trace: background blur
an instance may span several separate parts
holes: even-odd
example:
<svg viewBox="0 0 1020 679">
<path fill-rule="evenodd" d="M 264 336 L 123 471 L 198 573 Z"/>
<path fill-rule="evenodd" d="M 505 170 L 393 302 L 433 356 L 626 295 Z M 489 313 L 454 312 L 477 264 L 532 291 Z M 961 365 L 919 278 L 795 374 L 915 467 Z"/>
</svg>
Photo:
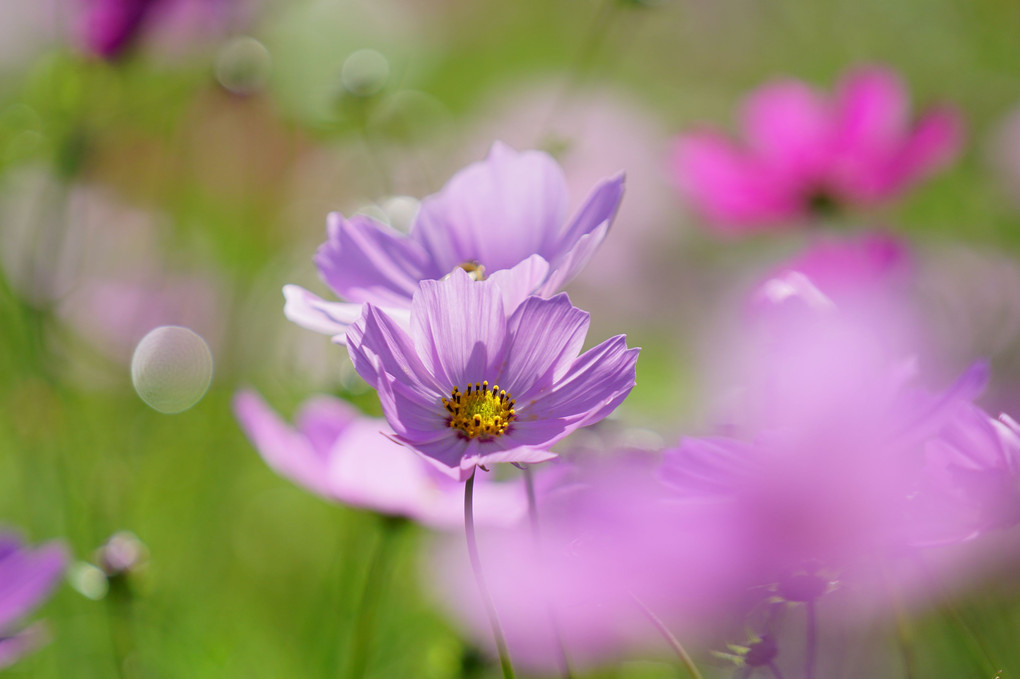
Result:
<svg viewBox="0 0 1020 679">
<path fill-rule="evenodd" d="M 685 210 L 667 180 L 670 136 L 705 123 L 735 129 L 736 110 L 748 90 L 776 76 L 795 76 L 829 90 L 852 65 L 881 62 L 901 72 L 917 106 L 950 101 L 965 115 L 968 141 L 960 161 L 892 207 L 853 219 L 907 235 L 921 251 L 923 294 L 942 333 L 934 337 L 957 370 L 979 356 L 990 356 L 996 380 L 984 403 L 990 411 L 1020 412 L 1020 62 L 1016 54 L 1020 4 L 1006 0 L 511 0 L 163 0 L 119 49 L 90 47 L 81 22 L 87 3 L 70 0 L 0 0 L 0 518 L 34 541 L 64 537 L 82 562 L 115 531 L 131 530 L 150 554 L 130 605 L 116 607 L 90 584 L 88 569 L 79 566 L 38 617 L 47 618 L 53 642 L 8 671 L 12 677 L 115 678 L 114 649 L 127 646 L 127 677 L 329 677 L 349 641 L 351 621 L 382 522 L 372 514 L 326 503 L 269 471 L 230 414 L 230 398 L 240 386 L 254 386 L 285 415 L 314 392 L 335 392 L 378 414 L 375 398 L 352 373 L 345 350 L 283 318 L 281 285 L 299 282 L 328 297 L 311 262 L 330 210 L 377 213 L 398 227 L 409 222 L 415 199 L 437 190 L 456 169 L 483 157 L 493 140 L 549 150 L 562 161 L 576 206 L 598 179 L 625 169 L 628 187 L 619 217 L 599 256 L 570 290 L 576 305 L 593 312 L 592 342 L 623 331 L 642 351 L 636 388 L 617 416 L 669 441 L 699 426 L 700 353 L 747 284 L 801 244 L 803 235 L 762 236 L 739 242 L 718 239 Z M 466 644 L 430 599 L 420 554 L 431 539 L 423 529 L 402 530 L 390 588 L 382 594 L 369 677 L 493 677 L 498 670 Z M 920 677 L 1011 677 L 1020 671 L 1020 592 L 1009 561 L 999 572 L 957 593 L 951 607 L 917 611 L 911 626 Z M 165 324 L 185 324 L 206 339 L 214 359 L 213 386 L 197 406 L 165 416 L 142 402 L 131 385 L 130 355 L 147 330 Z M 627 663 L 592 677 L 671 677 L 679 671 L 667 660 Z"/>
</svg>

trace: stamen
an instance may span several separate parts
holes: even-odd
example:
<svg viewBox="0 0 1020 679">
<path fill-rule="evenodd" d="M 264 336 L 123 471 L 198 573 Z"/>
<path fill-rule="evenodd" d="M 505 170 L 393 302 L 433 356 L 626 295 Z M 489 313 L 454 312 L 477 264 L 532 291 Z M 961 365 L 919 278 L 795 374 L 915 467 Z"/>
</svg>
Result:
<svg viewBox="0 0 1020 679">
<path fill-rule="evenodd" d="M 463 394 L 457 386 L 452 389 L 450 399 L 443 398 L 442 403 L 449 414 L 448 427 L 458 429 L 468 438 L 490 438 L 502 435 L 516 418 L 513 399 L 496 384 L 490 389 L 487 380 L 480 383 L 469 383 Z"/>
</svg>

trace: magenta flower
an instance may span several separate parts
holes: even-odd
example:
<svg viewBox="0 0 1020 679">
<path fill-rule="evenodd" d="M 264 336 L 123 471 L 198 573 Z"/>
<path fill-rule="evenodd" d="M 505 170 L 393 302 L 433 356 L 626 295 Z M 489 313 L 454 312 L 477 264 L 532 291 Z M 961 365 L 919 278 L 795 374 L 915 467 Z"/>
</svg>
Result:
<svg viewBox="0 0 1020 679">
<path fill-rule="evenodd" d="M 326 499 L 395 516 L 403 516 L 437 528 L 459 528 L 463 526 L 463 487 L 413 453 L 382 434 L 386 427 L 385 421 L 365 417 L 341 400 L 326 396 L 318 396 L 306 402 L 295 416 L 296 427 L 289 426 L 253 391 L 241 391 L 234 398 L 234 410 L 240 424 L 269 466 L 283 476 Z M 485 483 L 477 489 L 475 516 L 478 523 L 495 525 L 512 523 L 522 517 L 526 507 L 523 485 L 507 483 Z"/>
<path fill-rule="evenodd" d="M 75 0 L 80 6 L 76 24 L 77 38 L 85 51 L 107 60 L 114 60 L 125 54 L 150 28 L 158 26 L 161 30 L 170 31 L 186 28 L 191 35 L 209 33 L 211 27 L 221 28 L 226 25 L 236 0 Z"/>
<path fill-rule="evenodd" d="M 98 56 L 109 59 L 115 58 L 130 45 L 139 32 L 147 15 L 153 7 L 159 4 L 160 0 L 87 0 L 81 27 L 82 39 L 88 49 Z"/>
<path fill-rule="evenodd" d="M 395 433 L 394 439 L 414 449 L 462 481 L 471 475 L 475 467 L 497 462 L 538 462 L 556 457 L 548 448 L 576 429 L 605 418 L 624 400 L 634 385 L 638 349 L 628 349 L 621 334 L 579 355 L 589 324 L 588 314 L 572 306 L 565 293 L 549 299 L 530 297 L 515 308 L 506 308 L 504 293 L 493 280 L 476 281 L 466 272 L 456 268 L 446 280 L 422 282 L 410 305 L 410 333 L 374 304 L 366 304 L 363 317 L 348 330 L 346 343 L 358 374 L 378 390 L 385 416 Z"/>
<path fill-rule="evenodd" d="M 17 535 L 9 532 L 0 532 L 0 669 L 13 664 L 17 659 L 37 645 L 40 636 L 38 630 L 32 627 L 19 631 L 17 624 L 20 620 L 43 602 L 60 580 L 67 562 L 67 553 L 62 545 L 51 543 L 35 548 L 26 547 Z"/>
<path fill-rule="evenodd" d="M 843 81 L 835 97 L 830 100 L 803 82 L 788 80 L 771 83 L 751 94 L 743 109 L 744 144 L 736 144 L 714 130 L 684 134 L 674 144 L 672 167 L 677 186 L 693 207 L 721 231 L 739 233 L 788 226 L 811 216 L 816 210 L 833 205 L 870 205 L 893 198 L 914 183 L 946 165 L 955 156 L 961 143 L 961 123 L 957 114 L 946 108 L 933 109 L 911 124 L 907 90 L 896 74 L 881 67 L 856 69 Z"/>
<path fill-rule="evenodd" d="M 536 151 L 517 152 L 497 141 L 485 161 L 472 164 L 455 174 L 439 193 L 424 198 L 408 236 L 361 214 L 348 219 L 334 212 L 328 218 L 328 240 L 319 249 L 315 258 L 321 277 L 345 303 L 328 302 L 297 286 L 285 286 L 286 316 L 303 327 L 333 335 L 341 344 L 349 325 L 361 315 L 361 304 L 369 303 L 405 316 L 419 281 L 440 279 L 459 267 L 479 279 L 491 277 L 519 291 L 518 302 L 532 292 L 546 297 L 561 289 L 586 264 L 606 236 L 623 194 L 622 174 L 599 183 L 572 219 L 567 219 L 568 195 L 563 171 L 549 155 Z"/>
</svg>

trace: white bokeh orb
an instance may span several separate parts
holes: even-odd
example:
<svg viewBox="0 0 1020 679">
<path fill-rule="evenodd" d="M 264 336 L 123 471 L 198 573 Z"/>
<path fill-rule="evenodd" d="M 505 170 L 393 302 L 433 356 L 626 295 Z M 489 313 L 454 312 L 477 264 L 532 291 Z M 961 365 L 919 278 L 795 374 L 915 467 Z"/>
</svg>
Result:
<svg viewBox="0 0 1020 679">
<path fill-rule="evenodd" d="M 180 326 L 161 326 L 150 331 L 136 346 L 131 363 L 132 383 L 140 398 L 153 409 L 166 414 L 180 413 L 194 406 L 205 394 L 211 383 L 213 372 L 213 360 L 211 351 L 203 338 L 190 329 Z"/>
</svg>

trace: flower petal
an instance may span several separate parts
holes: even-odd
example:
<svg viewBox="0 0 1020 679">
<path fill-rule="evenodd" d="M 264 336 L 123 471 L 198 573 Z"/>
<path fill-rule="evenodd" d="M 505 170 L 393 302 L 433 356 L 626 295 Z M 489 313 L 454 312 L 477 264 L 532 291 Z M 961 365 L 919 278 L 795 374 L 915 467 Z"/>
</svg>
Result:
<svg viewBox="0 0 1020 679">
<path fill-rule="evenodd" d="M 772 172 L 782 173 L 787 179 L 802 186 L 814 180 L 828 150 L 831 115 L 827 104 L 817 92 L 802 82 L 791 80 L 784 80 L 761 87 L 750 96 L 745 105 L 743 122 L 749 144 Z"/>
<path fill-rule="evenodd" d="M 553 271 L 540 292 L 544 296 L 551 295 L 560 290 L 587 264 L 604 240 L 617 213 L 624 192 L 624 176 L 622 173 L 614 177 L 603 181 L 594 189 L 567 228 L 558 242 L 552 262 Z"/>
<path fill-rule="evenodd" d="M 510 269 L 505 269 L 494 272 L 488 279 L 499 288 L 502 295 L 504 309 L 506 313 L 511 313 L 528 297 L 536 292 L 546 279 L 550 270 L 549 264 L 538 254 L 529 257 Z"/>
<path fill-rule="evenodd" d="M 324 334 L 343 337 L 349 326 L 361 316 L 361 303 L 352 303 L 330 302 L 297 285 L 290 284 L 283 287 L 285 302 L 284 313 L 287 318 L 299 326 Z"/>
<path fill-rule="evenodd" d="M 255 391 L 241 391 L 235 395 L 233 403 L 234 413 L 245 433 L 269 467 L 279 474 L 326 498 L 330 495 L 327 481 L 328 455 L 334 441 L 357 415 L 351 409 L 336 401 L 328 410 L 337 417 L 333 418 L 324 410 L 313 415 L 309 410 L 303 411 L 306 427 L 313 437 L 303 435 L 290 426 L 272 410 Z M 325 406 L 320 402 L 314 408 L 321 409 Z"/>
<path fill-rule="evenodd" d="M 674 179 L 678 188 L 694 209 L 715 223 L 723 232 L 739 232 L 760 228 L 763 224 L 800 217 L 805 209 L 800 194 L 785 189 L 770 180 L 768 175 L 750 159 L 727 140 L 714 133 L 697 133 L 680 137 L 674 144 L 671 161 Z"/>
<path fill-rule="evenodd" d="M 571 430 L 594 423 L 610 414 L 626 397 L 636 382 L 636 365 L 639 349 L 627 349 L 625 336 L 618 335 L 585 352 L 574 361 L 566 375 L 554 387 L 553 391 L 526 404 L 518 404 L 518 412 L 535 412 L 541 419 L 562 418 L 572 420 Z"/>
<path fill-rule="evenodd" d="M 464 271 L 458 268 L 442 281 L 423 281 L 412 301 L 412 333 L 417 353 L 435 376 L 445 394 L 455 386 L 465 389 L 467 384 L 485 380 L 496 381 L 498 369 L 503 359 L 506 336 L 506 319 L 500 289 L 490 281 L 475 281 Z"/>
<path fill-rule="evenodd" d="M 497 141 L 485 161 L 471 164 L 454 175 L 440 192 L 424 199 L 411 232 L 411 237 L 420 243 L 444 273 L 466 262 L 479 262 L 490 272 L 511 267 L 532 254 L 538 253 L 548 260 L 565 220 L 567 208 L 567 189 L 562 170 L 549 155 L 538 151 L 518 152 Z"/>
<path fill-rule="evenodd" d="M 356 370 L 360 376 L 376 389 L 382 374 L 388 374 L 401 382 L 414 388 L 424 399 L 435 398 L 447 391 L 445 384 L 440 386 L 433 375 L 423 363 L 406 331 L 388 314 L 371 304 L 366 304 L 361 318 L 349 328 L 346 336 L 348 349 Z"/>
<path fill-rule="evenodd" d="M 356 215 L 347 221 L 340 213 L 333 212 L 328 217 L 328 239 L 316 252 L 315 262 L 324 281 L 341 297 L 351 302 L 363 303 L 368 302 L 384 306 L 407 307 L 419 281 L 424 278 L 434 278 L 441 274 L 430 263 L 427 256 L 418 243 L 395 230 L 363 215 Z"/>
<path fill-rule="evenodd" d="M 0 562 L 0 630 L 5 628 L 41 604 L 51 591 L 59 582 L 68 560 L 67 550 L 59 543 L 49 543 L 40 547 L 23 549 L 9 555 Z"/>
<path fill-rule="evenodd" d="M 937 171 L 949 163 L 958 153 L 963 141 L 963 125 L 959 115 L 954 110 L 943 108 L 930 111 L 918 121 L 913 132 L 892 159 L 884 175 L 884 183 L 875 188 L 882 194 L 894 192 L 919 178 Z"/>
<path fill-rule="evenodd" d="M 522 401 L 532 398 L 535 392 L 550 389 L 556 379 L 562 378 L 580 352 L 589 326 L 589 314 L 572 306 L 567 295 L 562 293 L 551 299 L 530 297 L 510 316 L 507 329 L 508 341 L 502 374 L 498 378 L 500 386 L 510 391 L 515 399 Z"/>
<path fill-rule="evenodd" d="M 871 155 L 886 149 L 900 140 L 906 131 L 909 107 L 907 92 L 900 78 L 893 71 L 875 67 L 855 71 L 844 81 L 837 104 L 839 117 L 835 131 L 834 143 L 837 150 L 854 156 Z"/>
</svg>

